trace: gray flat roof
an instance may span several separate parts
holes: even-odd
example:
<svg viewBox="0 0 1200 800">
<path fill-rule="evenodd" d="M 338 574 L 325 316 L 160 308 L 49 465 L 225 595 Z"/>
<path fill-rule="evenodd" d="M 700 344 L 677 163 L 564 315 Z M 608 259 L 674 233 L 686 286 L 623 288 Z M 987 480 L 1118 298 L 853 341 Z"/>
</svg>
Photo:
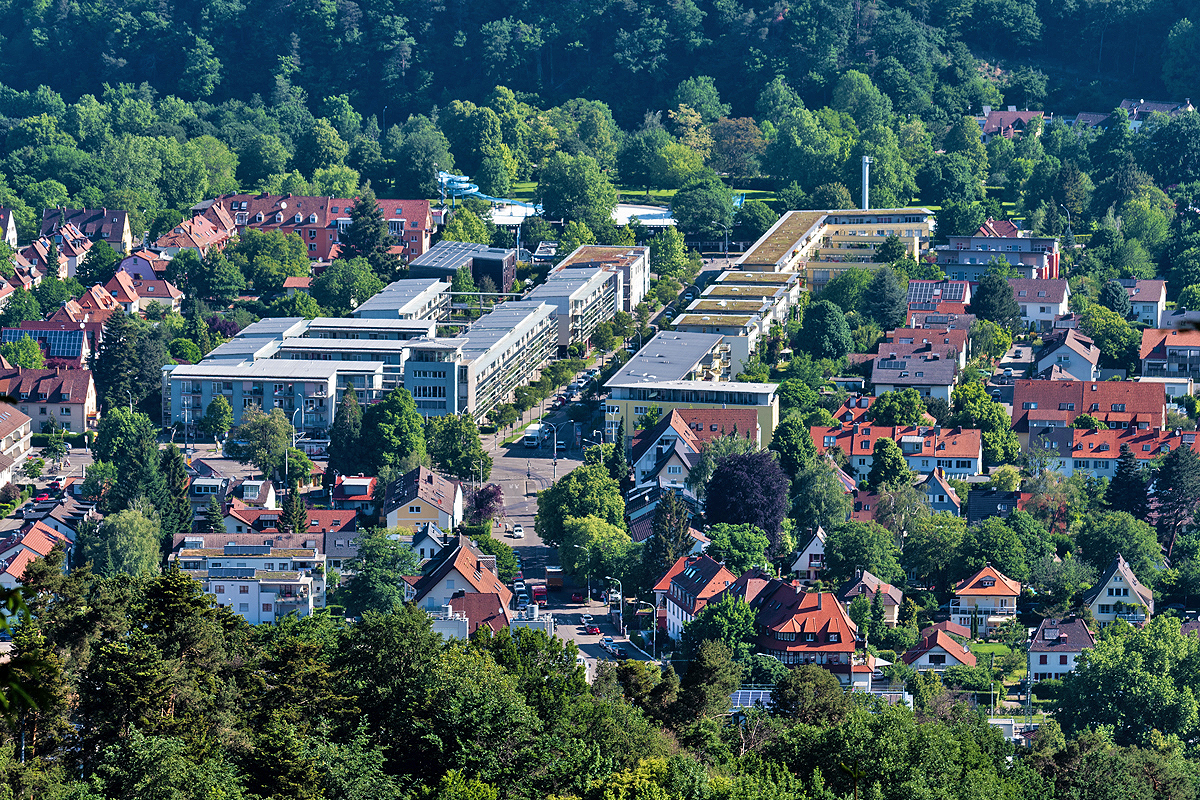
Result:
<svg viewBox="0 0 1200 800">
<path fill-rule="evenodd" d="M 607 280 L 611 280 L 609 272 L 599 269 L 575 268 L 550 273 L 547 282 L 536 287 L 526 296 L 530 299 L 568 297 L 580 289 L 595 283 L 602 283 Z"/>
<path fill-rule="evenodd" d="M 240 331 L 235 338 L 278 338 L 299 335 L 294 329 L 301 331 L 309 323 L 303 317 L 284 317 L 282 318 L 265 318 L 253 323 Z"/>
<path fill-rule="evenodd" d="M 716 391 L 739 392 L 762 394 L 772 394 L 778 389 L 778 384 L 770 383 L 751 383 L 720 381 L 682 380 L 672 380 L 668 381 L 656 380 L 624 380 L 618 381 L 615 377 L 605 385 L 609 387 L 631 388 L 648 388 L 676 389 L 698 391 Z"/>
<path fill-rule="evenodd" d="M 239 336 L 224 343 L 211 351 L 204 357 L 204 361 L 215 360 L 228 360 L 232 359 L 247 360 L 269 356 L 274 353 L 281 342 L 281 338 L 255 337 L 243 338 Z"/>
<path fill-rule="evenodd" d="M 290 338 L 280 343 L 279 349 L 283 351 L 304 350 L 315 351 L 319 350 L 330 351 L 396 351 L 408 348 L 413 340 L 379 339 L 336 339 L 314 338 Z"/>
<path fill-rule="evenodd" d="M 556 308 L 539 300 L 524 300 L 505 303 L 495 307 L 493 311 L 483 316 L 465 331 L 461 337 L 467 339 L 463 349 L 464 354 L 473 357 L 483 354 L 533 316 L 540 313 L 553 314 Z"/>
<path fill-rule="evenodd" d="M 333 380 L 344 362 L 281 359 L 264 359 L 252 362 L 205 361 L 195 365 L 178 365 L 170 373 L 173 378 L 217 378 L 237 380 L 248 380 L 278 378 L 291 378 L 305 380 Z"/>
<path fill-rule="evenodd" d="M 723 339 L 722 334 L 708 334 L 672 331 L 661 331 L 625 364 L 606 384 L 610 386 L 625 382 L 634 383 L 646 381 L 648 376 L 654 376 L 654 381 L 673 381 L 683 377 L 693 370 Z"/>
<path fill-rule="evenodd" d="M 435 278 L 414 278 L 398 280 L 390 284 L 378 293 L 361 304 L 353 312 L 357 314 L 365 310 L 393 310 L 400 311 L 412 301 L 440 284 L 445 291 L 450 286 Z"/>
<path fill-rule="evenodd" d="M 503 258 L 513 251 L 502 248 L 496 248 L 480 244 L 442 240 L 422 255 L 410 262 L 410 268 L 433 267 L 456 270 L 467 264 L 475 257 L 485 256 L 495 258 Z"/>
<path fill-rule="evenodd" d="M 437 324 L 431 320 L 405 319 L 347 318 L 333 318 L 319 317 L 314 319 L 309 323 L 308 330 L 364 330 L 397 331 L 422 330 L 433 327 Z"/>
</svg>

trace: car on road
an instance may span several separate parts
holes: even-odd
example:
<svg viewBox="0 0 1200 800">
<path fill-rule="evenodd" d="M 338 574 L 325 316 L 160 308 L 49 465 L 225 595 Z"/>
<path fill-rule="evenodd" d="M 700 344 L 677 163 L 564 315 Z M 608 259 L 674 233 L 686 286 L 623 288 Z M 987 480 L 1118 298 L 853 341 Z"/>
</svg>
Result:
<svg viewBox="0 0 1200 800">
<path fill-rule="evenodd" d="M 592 615 L 584 613 L 580 615 L 580 619 L 581 625 L 588 626 L 594 621 Z"/>
<path fill-rule="evenodd" d="M 523 580 L 515 580 L 513 586 L 515 593 L 519 594 L 524 592 L 526 588 L 526 585 Z"/>
<path fill-rule="evenodd" d="M 610 647 L 614 647 L 614 639 L 610 636 L 604 636 L 601 641 L 601 644 Z"/>
<path fill-rule="evenodd" d="M 617 647 L 615 650 L 615 655 L 619 658 L 623 659 L 629 657 L 625 648 Z"/>
<path fill-rule="evenodd" d="M 43 493 L 35 497 L 35 502 L 40 502 L 45 501 L 50 499 L 50 495 L 46 493 Z"/>
<path fill-rule="evenodd" d="M 523 525 L 518 523 L 513 526 L 512 534 L 513 538 L 524 538 L 524 534 L 525 536 Z"/>
<path fill-rule="evenodd" d="M 571 597 L 571 603 L 580 603 L 584 602 L 584 598 L 582 594 L 578 593 L 574 593 Z"/>
<path fill-rule="evenodd" d="M 585 633 L 589 635 L 599 635 L 600 631 L 599 627 L 594 625 L 590 625 L 585 628 Z"/>
<path fill-rule="evenodd" d="M 561 439 L 556 442 L 556 451 L 560 452 L 568 450 L 567 443 Z"/>
</svg>

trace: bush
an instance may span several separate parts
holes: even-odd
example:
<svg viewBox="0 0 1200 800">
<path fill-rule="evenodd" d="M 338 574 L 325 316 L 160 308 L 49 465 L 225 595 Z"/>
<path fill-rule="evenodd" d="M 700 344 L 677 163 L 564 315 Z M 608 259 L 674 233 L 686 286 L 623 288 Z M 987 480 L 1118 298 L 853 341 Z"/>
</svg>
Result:
<svg viewBox="0 0 1200 800">
<path fill-rule="evenodd" d="M 31 443 L 32 449 L 40 449 L 46 447 L 49 443 L 51 438 L 57 439 L 62 434 L 34 433 L 31 438 Z M 65 443 L 72 446 L 84 447 L 84 433 L 68 433 L 62 436 Z"/>
<path fill-rule="evenodd" d="M 472 539 L 479 538 L 490 538 L 492 525 L 489 522 L 477 524 L 469 524 L 465 523 L 461 524 L 459 528 L 460 534 Z"/>
<path fill-rule="evenodd" d="M 1040 701 L 1050 701 L 1057 700 L 1062 690 L 1062 681 L 1055 679 L 1046 679 L 1034 684 L 1033 691 L 1035 698 Z"/>
</svg>

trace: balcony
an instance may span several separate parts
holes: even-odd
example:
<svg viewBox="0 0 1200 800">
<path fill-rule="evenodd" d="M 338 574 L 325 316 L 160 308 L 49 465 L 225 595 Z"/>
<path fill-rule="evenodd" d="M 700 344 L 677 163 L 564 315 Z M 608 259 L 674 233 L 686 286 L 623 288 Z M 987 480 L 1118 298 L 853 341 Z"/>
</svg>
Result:
<svg viewBox="0 0 1200 800">
<path fill-rule="evenodd" d="M 976 604 L 972 606 L 963 605 L 960 598 L 953 598 L 950 604 L 951 615 L 968 616 L 974 612 L 979 614 L 981 618 L 1014 616 L 1016 612 L 1015 604 L 1003 606 L 991 604 Z"/>
<path fill-rule="evenodd" d="M 1132 625 L 1139 626 L 1143 624 L 1147 621 L 1147 617 L 1145 613 L 1139 612 L 1123 612 L 1115 614 L 1115 618 L 1127 622 Z"/>
</svg>

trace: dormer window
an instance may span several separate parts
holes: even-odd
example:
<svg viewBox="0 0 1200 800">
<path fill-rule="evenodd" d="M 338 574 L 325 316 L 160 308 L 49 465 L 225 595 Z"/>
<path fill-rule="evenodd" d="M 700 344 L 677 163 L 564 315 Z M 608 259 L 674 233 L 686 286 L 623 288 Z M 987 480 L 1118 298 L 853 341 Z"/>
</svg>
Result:
<svg viewBox="0 0 1200 800">
<path fill-rule="evenodd" d="M 281 212 L 277 212 L 275 215 L 275 221 L 278 225 L 278 223 L 282 223 L 283 219 L 283 216 Z"/>
<path fill-rule="evenodd" d="M 255 219 L 256 222 L 260 223 L 264 221 L 264 217 L 262 213 L 260 212 L 256 214 Z"/>
<path fill-rule="evenodd" d="M 300 213 L 296 213 L 294 217 L 294 223 L 298 225 L 302 222 L 303 218 L 301 214 Z"/>
<path fill-rule="evenodd" d="M 312 223 L 316 223 L 317 221 L 317 216 L 315 213 L 311 214 L 310 213 L 308 220 L 310 224 Z"/>
<path fill-rule="evenodd" d="M 996 582 L 994 578 L 990 577 L 986 577 L 980 580 L 980 584 L 982 587 L 989 588 L 994 586 Z"/>
</svg>

